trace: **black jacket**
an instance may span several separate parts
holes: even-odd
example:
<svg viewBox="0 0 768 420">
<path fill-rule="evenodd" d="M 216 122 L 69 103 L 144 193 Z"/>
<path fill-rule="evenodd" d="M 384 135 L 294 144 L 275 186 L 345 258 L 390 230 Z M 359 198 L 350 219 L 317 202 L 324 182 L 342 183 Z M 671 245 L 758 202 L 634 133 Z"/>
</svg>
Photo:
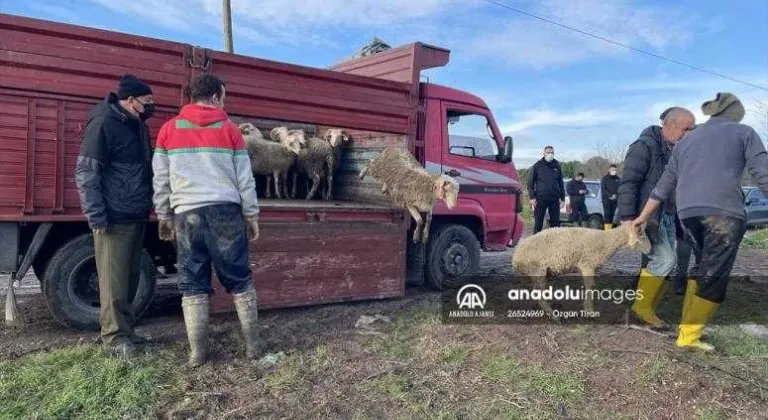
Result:
<svg viewBox="0 0 768 420">
<path fill-rule="evenodd" d="M 637 217 L 642 210 L 652 191 L 662 174 L 671 154 L 671 146 L 663 140 L 660 126 L 653 125 L 643 130 L 639 138 L 630 145 L 625 158 L 623 171 L 619 186 L 617 210 L 620 220 L 631 220 Z M 673 203 L 664 203 L 665 210 L 669 211 Z M 657 212 L 656 216 L 660 216 L 660 212 Z"/>
<path fill-rule="evenodd" d="M 111 224 L 143 221 L 147 219 L 152 206 L 152 196 L 151 147 L 148 127 L 145 123 L 126 112 L 119 104 L 118 98 L 114 93 L 110 93 L 105 100 L 96 105 L 90 113 L 76 166 L 75 179 L 80 197 L 81 207 L 92 229 L 104 228 Z"/>
<path fill-rule="evenodd" d="M 567 184 L 566 189 L 568 194 L 570 198 L 571 202 L 578 201 L 584 201 L 586 194 L 581 194 L 580 191 L 583 190 L 587 190 L 587 185 L 582 181 L 578 181 L 573 179 Z"/>
<path fill-rule="evenodd" d="M 604 202 L 609 200 L 612 195 L 618 195 L 620 182 L 621 180 L 619 176 L 613 176 L 607 173 L 601 180 L 601 195 Z"/>
<path fill-rule="evenodd" d="M 528 186 L 529 198 L 546 201 L 565 200 L 565 191 L 561 168 L 559 163 L 556 159 L 548 163 L 543 157 L 532 166 Z"/>
</svg>

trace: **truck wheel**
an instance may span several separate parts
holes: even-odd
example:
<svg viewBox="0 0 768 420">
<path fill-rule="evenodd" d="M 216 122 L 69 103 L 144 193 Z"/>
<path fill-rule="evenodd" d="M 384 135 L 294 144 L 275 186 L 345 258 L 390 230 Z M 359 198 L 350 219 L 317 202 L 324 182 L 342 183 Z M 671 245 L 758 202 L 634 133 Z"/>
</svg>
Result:
<svg viewBox="0 0 768 420">
<path fill-rule="evenodd" d="M 55 320 L 64 325 L 79 330 L 98 331 L 100 326 L 100 310 L 98 281 L 93 240 L 90 234 L 77 236 L 57 250 L 47 265 L 43 281 L 45 285 L 43 289 L 49 308 Z M 150 256 L 144 251 L 142 257 L 139 285 L 136 294 L 132 300 L 132 304 L 137 320 L 148 307 L 153 297 L 155 285 L 154 268 Z"/>
<path fill-rule="evenodd" d="M 466 227 L 461 225 L 451 224 L 440 227 L 432 236 L 429 242 L 427 253 L 427 279 L 434 288 L 441 290 L 459 285 L 464 277 L 474 274 L 479 267 L 480 251 L 480 244 L 472 231 Z"/>
<path fill-rule="evenodd" d="M 590 216 L 587 222 L 587 224 L 589 228 L 602 230 L 603 228 L 603 218 L 599 214 L 595 214 L 591 216 Z"/>
</svg>

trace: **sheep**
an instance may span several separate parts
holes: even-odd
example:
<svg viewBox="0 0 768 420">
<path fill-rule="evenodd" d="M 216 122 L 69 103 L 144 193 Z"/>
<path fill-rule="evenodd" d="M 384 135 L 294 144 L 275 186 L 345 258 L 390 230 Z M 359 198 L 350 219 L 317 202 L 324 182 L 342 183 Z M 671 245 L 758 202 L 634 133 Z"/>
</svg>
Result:
<svg viewBox="0 0 768 420">
<path fill-rule="evenodd" d="M 315 195 L 318 188 L 325 179 L 327 175 L 327 167 L 329 160 L 334 153 L 334 149 L 330 143 L 324 139 L 315 137 L 311 137 L 307 141 L 306 147 L 299 152 L 296 163 L 296 170 L 293 175 L 292 196 L 296 197 L 296 192 L 299 174 L 305 174 L 312 182 L 311 187 L 304 199 L 309 200 Z"/>
<path fill-rule="evenodd" d="M 294 139 L 299 145 L 299 149 L 303 148 L 306 144 L 305 131 L 296 129 L 290 130 L 286 127 L 282 127 L 276 127 L 270 131 L 270 140 L 276 142 L 280 142 L 284 139 Z M 294 160 L 290 166 L 278 173 L 275 183 L 276 187 L 276 194 L 277 198 L 281 198 L 279 193 L 282 193 L 283 197 L 288 198 L 289 194 L 287 185 L 288 175 L 291 169 L 295 166 L 296 159 L 294 156 Z M 267 176 L 269 184 L 270 175 Z"/>
<path fill-rule="evenodd" d="M 327 172 L 324 185 L 325 186 L 324 193 L 325 200 L 332 200 L 332 188 L 334 175 L 341 161 L 341 156 L 343 147 L 351 138 L 340 129 L 329 129 L 323 138 L 330 144 L 333 151 L 327 156 Z"/>
<path fill-rule="evenodd" d="M 623 225 L 616 229 L 605 231 L 579 227 L 557 227 L 544 230 L 521 241 L 516 248 L 512 257 L 512 267 L 515 274 L 529 277 L 535 289 L 543 290 L 548 287 L 547 275 L 564 274 L 576 271 L 581 273 L 586 291 L 594 288 L 594 277 L 597 269 L 621 248 L 637 249 L 644 253 L 650 252 L 650 243 L 647 237 L 641 233 L 639 235 L 631 226 Z M 554 320 L 558 321 L 549 303 L 539 298 L 536 303 Z M 594 310 L 591 293 L 585 294 L 584 309 L 590 312 Z"/>
<path fill-rule="evenodd" d="M 268 140 L 260 138 L 257 136 L 249 135 L 244 137 L 254 174 L 267 176 L 272 175 L 274 179 L 275 195 L 279 200 L 281 198 L 279 184 L 280 175 L 289 169 L 293 165 L 301 147 L 299 136 L 285 136 L 280 138 L 278 142 Z M 266 187 L 265 196 L 270 198 L 270 182 L 267 182 Z"/>
<path fill-rule="evenodd" d="M 361 170 L 359 177 L 361 181 L 368 173 L 382 184 L 382 192 L 388 194 L 396 205 L 403 206 L 410 214 L 417 224 L 412 237 L 414 243 L 427 243 L 432 217 L 432 208 L 438 199 L 444 200 L 449 209 L 456 207 L 459 190 L 459 183 L 454 179 L 442 174 L 430 174 L 412 157 L 408 151 L 398 146 L 391 146 L 384 149 L 381 154 L 369 162 L 367 166 Z M 423 225 L 420 211 L 427 212 L 426 220 Z"/>
<path fill-rule="evenodd" d="M 250 136 L 259 138 L 264 139 L 263 135 L 257 127 L 251 123 L 245 122 L 247 123 L 242 123 L 238 126 L 243 136 Z"/>
</svg>

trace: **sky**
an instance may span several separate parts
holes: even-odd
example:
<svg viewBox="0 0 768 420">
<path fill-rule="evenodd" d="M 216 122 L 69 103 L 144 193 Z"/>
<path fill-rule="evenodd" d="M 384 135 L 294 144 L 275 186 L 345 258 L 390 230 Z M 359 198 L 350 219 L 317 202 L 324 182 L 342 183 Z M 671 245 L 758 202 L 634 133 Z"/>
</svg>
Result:
<svg viewBox="0 0 768 420">
<path fill-rule="evenodd" d="M 474 93 L 487 101 L 503 134 L 514 137 L 514 161 L 517 167 L 527 167 L 540 157 L 543 145 L 552 144 L 559 161 L 582 159 L 600 150 L 620 150 L 635 140 L 642 129 L 658 122 L 658 115 L 668 106 L 679 105 L 694 111 L 698 124 L 705 121 L 700 105 L 720 91 L 736 93 L 748 110 L 744 123 L 754 126 L 766 141 L 767 130 L 757 101 L 768 105 L 768 91 L 693 70 L 552 25 L 483 0 L 232 0 L 234 47 L 237 54 L 323 68 L 348 58 L 375 36 L 394 46 L 419 41 L 451 49 L 451 62 L 445 67 L 424 72 L 430 81 Z M 768 88 L 768 0 L 738 0 L 730 2 L 707 0 L 494 0 L 510 6 L 659 55 Z M 171 40 L 221 50 L 223 46 L 221 0 L 158 1 L 154 0 L 0 0 L 1 12 Z"/>
</svg>

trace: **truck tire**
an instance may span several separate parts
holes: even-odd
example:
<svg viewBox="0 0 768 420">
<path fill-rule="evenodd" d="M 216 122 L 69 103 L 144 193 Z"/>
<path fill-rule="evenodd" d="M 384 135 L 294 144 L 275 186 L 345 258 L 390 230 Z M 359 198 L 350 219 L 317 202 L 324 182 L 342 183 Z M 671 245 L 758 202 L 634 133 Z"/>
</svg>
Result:
<svg viewBox="0 0 768 420">
<path fill-rule="evenodd" d="M 65 326 L 79 330 L 98 331 L 100 327 L 99 293 L 93 239 L 89 233 L 72 239 L 56 251 L 47 265 L 43 281 L 46 302 L 54 319 Z M 154 268 L 150 256 L 144 251 L 142 257 L 139 285 L 132 304 L 137 320 L 149 306 L 153 297 L 155 285 Z"/>
<path fill-rule="evenodd" d="M 477 272 L 480 258 L 480 245 L 474 233 L 467 227 L 456 224 L 441 225 L 432 235 L 428 245 L 426 266 L 427 270 L 427 279 L 431 286 L 439 290 L 443 290 L 460 285 L 463 279 Z"/>
</svg>

